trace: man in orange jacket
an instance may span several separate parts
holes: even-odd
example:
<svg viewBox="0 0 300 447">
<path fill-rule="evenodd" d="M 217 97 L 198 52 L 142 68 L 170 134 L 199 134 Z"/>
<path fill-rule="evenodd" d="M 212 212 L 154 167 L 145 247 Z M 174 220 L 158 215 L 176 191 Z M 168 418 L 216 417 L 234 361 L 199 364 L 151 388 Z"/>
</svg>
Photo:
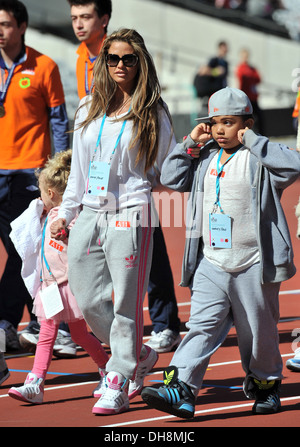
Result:
<svg viewBox="0 0 300 447">
<path fill-rule="evenodd" d="M 78 95 L 80 99 L 89 94 L 91 91 L 93 83 L 93 69 L 94 63 L 100 51 L 107 32 L 107 27 L 111 16 L 112 8 L 111 0 L 68 0 L 71 8 L 71 16 L 73 29 L 77 39 L 81 42 L 77 51 L 78 56 L 76 68 L 77 83 L 78 89 Z"/>
<path fill-rule="evenodd" d="M 26 7 L 18 0 L 0 0 L 0 165 L 0 236 L 8 255 L 4 272 L 0 282 L 0 328 L 6 333 L 6 349 L 19 349 L 19 343 L 16 330 L 22 317 L 25 305 L 32 308 L 32 300 L 21 277 L 21 260 L 15 249 L 9 236 L 11 230 L 10 223 L 26 209 L 31 201 L 39 195 L 35 173 L 35 168 L 41 168 L 51 153 L 51 145 L 50 126 L 52 131 L 52 139 L 55 152 L 67 149 L 69 145 L 68 122 L 63 88 L 57 64 L 47 56 L 25 45 L 25 34 L 28 23 L 28 15 Z"/>
</svg>

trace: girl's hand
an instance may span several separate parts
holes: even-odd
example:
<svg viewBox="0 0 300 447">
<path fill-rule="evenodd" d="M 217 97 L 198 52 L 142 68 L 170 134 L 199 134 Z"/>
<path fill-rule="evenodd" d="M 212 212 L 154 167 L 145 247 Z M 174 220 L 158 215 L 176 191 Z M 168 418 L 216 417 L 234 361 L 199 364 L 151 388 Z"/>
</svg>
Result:
<svg viewBox="0 0 300 447">
<path fill-rule="evenodd" d="M 67 236 L 66 224 L 66 220 L 61 218 L 52 223 L 50 227 L 51 237 L 58 240 L 64 240 Z"/>
<path fill-rule="evenodd" d="M 196 142 L 204 144 L 212 138 L 211 129 L 210 125 L 207 123 L 200 123 L 193 129 L 190 135 L 192 139 Z"/>
</svg>

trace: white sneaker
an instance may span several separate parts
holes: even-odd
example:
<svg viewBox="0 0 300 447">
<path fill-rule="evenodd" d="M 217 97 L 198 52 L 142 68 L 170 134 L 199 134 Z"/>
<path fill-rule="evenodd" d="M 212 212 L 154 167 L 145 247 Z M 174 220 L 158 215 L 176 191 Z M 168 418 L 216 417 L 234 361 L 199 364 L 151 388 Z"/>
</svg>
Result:
<svg viewBox="0 0 300 447">
<path fill-rule="evenodd" d="M 155 350 L 151 349 L 148 345 L 144 345 L 147 351 L 147 355 L 141 360 L 140 360 L 137 368 L 135 380 L 134 381 L 130 380 L 129 383 L 128 395 L 129 399 L 131 399 L 140 394 L 142 390 L 145 376 L 150 372 L 156 363 L 158 359 L 158 355 Z"/>
<path fill-rule="evenodd" d="M 8 393 L 12 398 L 23 401 L 31 403 L 40 404 L 43 402 L 44 389 L 43 388 L 43 379 L 38 377 L 32 373 L 28 373 L 27 377 L 23 386 L 19 387 L 11 387 Z"/>
<path fill-rule="evenodd" d="M 0 320 L 0 329 L 2 329 L 5 333 L 6 352 L 7 351 L 14 350 L 18 350 L 20 349 L 20 345 L 17 333 L 17 331 L 13 325 L 9 322 L 6 320 Z"/>
<path fill-rule="evenodd" d="M 128 410 L 129 406 L 129 400 L 127 392 L 128 381 L 122 374 L 115 372 L 110 372 L 106 375 L 105 379 L 107 387 L 105 392 L 96 403 L 93 408 L 92 413 L 97 414 L 107 415 L 118 414 Z"/>
<path fill-rule="evenodd" d="M 4 356 L 3 352 L 0 351 L 0 386 L 10 375 L 10 373 L 7 366 Z"/>
<path fill-rule="evenodd" d="M 22 348 L 30 352 L 35 353 L 37 344 L 39 339 L 40 325 L 35 321 L 30 321 L 30 322 L 27 327 L 18 333 L 19 338 L 19 342 Z"/>
<path fill-rule="evenodd" d="M 181 341 L 181 335 L 167 328 L 159 333 L 151 332 L 152 337 L 145 343 L 148 347 L 149 346 L 157 352 L 160 353 L 164 353 L 169 352 L 177 348 Z"/>
<path fill-rule="evenodd" d="M 64 331 L 60 329 L 59 328 L 58 333 L 53 348 L 53 355 L 59 358 L 72 358 L 76 357 L 77 353 L 77 350 L 76 343 L 72 342 L 71 335 Z"/>
<path fill-rule="evenodd" d="M 96 398 L 100 398 L 105 392 L 107 388 L 106 379 L 107 371 L 104 369 L 99 368 L 100 379 L 99 383 L 93 392 L 93 396 Z"/>
<path fill-rule="evenodd" d="M 300 370 L 300 348 L 298 348 L 295 350 L 295 354 L 293 358 L 286 361 L 286 367 L 290 370 L 297 372 L 299 372 Z"/>
</svg>

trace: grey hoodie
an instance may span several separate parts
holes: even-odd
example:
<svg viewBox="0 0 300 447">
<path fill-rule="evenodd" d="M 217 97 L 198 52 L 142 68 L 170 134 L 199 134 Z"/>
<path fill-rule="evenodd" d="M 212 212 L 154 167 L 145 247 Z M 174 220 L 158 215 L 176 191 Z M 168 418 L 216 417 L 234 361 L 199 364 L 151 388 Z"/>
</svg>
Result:
<svg viewBox="0 0 300 447">
<path fill-rule="evenodd" d="M 251 129 L 244 134 L 244 146 L 250 150 L 250 174 L 252 189 L 252 209 L 260 255 L 262 283 L 273 282 L 279 282 L 289 279 L 295 274 L 296 270 L 293 260 L 293 252 L 289 230 L 280 201 L 283 190 L 294 182 L 300 176 L 300 154 L 284 145 L 270 142 L 266 137 L 256 135 Z M 187 209 L 187 217 L 186 240 L 182 270 L 181 286 L 188 286 L 197 266 L 197 260 L 202 248 L 201 235 L 204 186 L 204 177 L 210 162 L 219 149 L 218 143 L 211 139 L 201 150 L 199 159 L 195 159 L 185 152 L 190 146 L 195 148 L 196 144 L 189 135 L 184 142 L 176 145 L 163 164 L 161 174 L 161 181 L 163 185 L 180 192 L 190 192 Z"/>
</svg>

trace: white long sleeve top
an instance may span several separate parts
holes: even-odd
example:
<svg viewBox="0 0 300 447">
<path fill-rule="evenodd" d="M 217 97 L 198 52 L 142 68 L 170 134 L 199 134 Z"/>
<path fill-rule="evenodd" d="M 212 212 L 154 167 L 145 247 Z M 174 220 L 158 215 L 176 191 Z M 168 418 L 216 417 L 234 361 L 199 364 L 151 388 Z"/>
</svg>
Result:
<svg viewBox="0 0 300 447">
<path fill-rule="evenodd" d="M 105 211 L 113 212 L 131 206 L 150 203 L 152 186 L 156 176 L 153 168 L 145 174 L 144 169 L 144 162 L 140 161 L 136 166 L 136 159 L 138 151 L 137 147 L 128 150 L 129 144 L 132 137 L 133 126 L 131 121 L 127 121 L 123 134 L 111 160 L 114 147 L 121 130 L 123 122 L 111 117 L 106 118 L 100 143 L 96 149 L 96 145 L 103 116 L 97 119 L 89 125 L 87 130 L 77 129 L 78 125 L 87 117 L 88 108 L 86 96 L 80 103 L 81 107 L 76 117 L 73 144 L 73 148 L 71 170 L 63 200 L 58 217 L 65 218 L 68 225 L 75 216 L 80 206 L 84 205 L 98 212 Z M 88 172 L 90 163 L 94 156 L 95 161 L 111 162 L 107 197 L 102 197 L 93 196 L 87 193 Z M 163 162 L 168 154 L 176 144 L 176 142 L 171 123 L 165 109 L 160 106 L 159 111 L 159 145 L 156 163 L 156 168 L 159 172 Z"/>
</svg>

